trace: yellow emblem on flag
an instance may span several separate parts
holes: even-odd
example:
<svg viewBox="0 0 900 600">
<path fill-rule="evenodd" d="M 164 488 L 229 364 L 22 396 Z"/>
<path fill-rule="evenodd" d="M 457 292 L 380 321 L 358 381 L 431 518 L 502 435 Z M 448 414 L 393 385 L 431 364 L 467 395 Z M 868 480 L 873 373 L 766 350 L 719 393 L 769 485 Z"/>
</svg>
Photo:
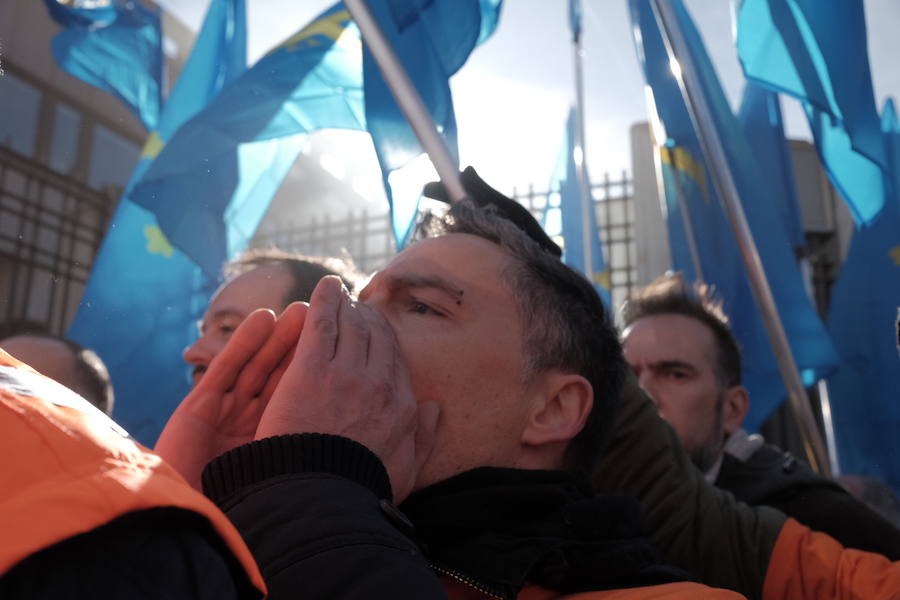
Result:
<svg viewBox="0 0 900 600">
<path fill-rule="evenodd" d="M 900 265 L 900 244 L 889 250 L 889 255 L 898 267 Z"/>
<path fill-rule="evenodd" d="M 158 133 L 154 130 L 148 137 L 142 149 L 140 157 L 141 160 L 146 159 L 155 159 L 161 151 L 165 145 Z"/>
<path fill-rule="evenodd" d="M 609 269 L 607 269 L 599 272 L 595 272 L 593 278 L 593 282 L 599 285 L 608 291 L 611 290 L 611 273 Z"/>
<path fill-rule="evenodd" d="M 143 230 L 147 241 L 147 251 L 151 254 L 158 254 L 170 259 L 174 253 L 174 249 L 160 228 L 156 225 L 146 225 Z"/>
<path fill-rule="evenodd" d="M 681 147 L 669 148 L 661 145 L 659 149 L 661 160 L 664 163 L 674 167 L 678 171 L 687 175 L 693 179 L 701 189 L 703 193 L 703 199 L 705 203 L 709 202 L 707 183 L 703 166 L 700 162 L 696 160 L 690 152 Z"/>
<path fill-rule="evenodd" d="M 344 42 L 341 38 L 346 29 L 346 25 L 351 19 L 348 11 L 342 10 L 309 24 L 294 35 L 268 53 L 268 55 L 280 49 L 290 52 L 296 51 L 303 46 L 315 46 L 320 43 L 313 36 L 322 35 L 329 38 L 335 42 Z M 359 40 L 353 41 L 359 46 Z"/>
</svg>

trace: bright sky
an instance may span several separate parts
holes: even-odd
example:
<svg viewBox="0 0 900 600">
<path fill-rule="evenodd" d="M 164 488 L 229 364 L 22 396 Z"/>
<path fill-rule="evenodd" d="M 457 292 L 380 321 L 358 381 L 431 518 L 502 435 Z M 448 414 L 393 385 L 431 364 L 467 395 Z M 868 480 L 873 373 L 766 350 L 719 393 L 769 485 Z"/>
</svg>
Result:
<svg viewBox="0 0 900 600">
<path fill-rule="evenodd" d="M 505 0 L 499 27 L 493 37 L 477 49 L 451 82 L 458 122 L 461 164 L 472 164 L 488 182 L 505 192 L 533 183 L 540 190 L 549 179 L 561 141 L 568 108 L 574 97 L 573 55 L 568 30 L 568 0 Z M 646 119 L 642 75 L 634 52 L 625 0 L 584 0 L 584 69 L 587 125 L 586 150 L 590 172 L 595 179 L 610 171 L 611 176 L 630 169 L 629 126 Z M 900 69 L 896 69 L 896 57 L 900 51 L 900 3 L 895 0 L 865 0 L 870 56 L 879 108 L 888 94 L 900 98 Z M 250 64 L 270 48 L 283 40 L 332 4 L 332 0 L 254 0 L 248 3 Z M 731 29 L 731 9 L 729 0 L 686 0 L 733 104 L 738 102 L 744 81 L 735 54 Z M 156 0 L 196 31 L 205 11 L 208 0 Z M 356 157 L 351 168 L 377 178 L 377 166 L 365 134 L 359 134 L 361 150 L 341 154 Z M 790 137 L 808 138 L 808 129 L 797 105 L 791 101 L 783 102 Z M 356 136 L 343 136 L 339 139 L 343 145 Z"/>
</svg>

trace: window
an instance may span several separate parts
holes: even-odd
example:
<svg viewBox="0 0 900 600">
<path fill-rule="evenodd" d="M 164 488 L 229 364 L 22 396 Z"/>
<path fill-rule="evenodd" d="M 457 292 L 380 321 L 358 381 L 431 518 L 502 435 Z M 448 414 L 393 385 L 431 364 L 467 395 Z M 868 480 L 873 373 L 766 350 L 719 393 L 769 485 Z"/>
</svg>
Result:
<svg viewBox="0 0 900 600">
<path fill-rule="evenodd" d="M 140 150 L 136 145 L 101 125 L 95 126 L 90 159 L 88 185 L 95 189 L 101 189 L 110 185 L 125 187 L 139 158 Z"/>
<path fill-rule="evenodd" d="M 81 116 L 77 111 L 66 105 L 60 103 L 56 105 L 49 161 L 49 166 L 60 173 L 68 174 L 75 165 L 77 155 L 79 134 L 81 126 Z"/>
<path fill-rule="evenodd" d="M 0 118 L 0 144 L 26 156 L 33 157 L 35 149 L 41 98 L 41 94 L 38 90 L 12 75 L 6 74 L 0 78 L 0 98 L 2 98 L 2 118 Z"/>
</svg>

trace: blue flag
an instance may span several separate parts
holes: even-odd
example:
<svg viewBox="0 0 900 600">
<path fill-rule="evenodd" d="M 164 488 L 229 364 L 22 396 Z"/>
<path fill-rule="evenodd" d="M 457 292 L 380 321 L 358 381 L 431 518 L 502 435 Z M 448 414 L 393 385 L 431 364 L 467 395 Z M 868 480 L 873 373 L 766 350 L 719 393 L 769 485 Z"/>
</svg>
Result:
<svg viewBox="0 0 900 600">
<path fill-rule="evenodd" d="M 748 80 L 775 91 L 790 95 L 803 102 L 819 154 L 832 182 L 847 202 L 858 224 L 871 223 L 881 209 L 885 195 L 882 171 L 887 165 L 886 153 L 874 96 L 867 53 L 865 19 L 861 0 L 844 0 L 824 3 L 813 0 L 745 0 L 741 5 L 737 22 L 737 45 L 739 57 Z"/>
<path fill-rule="evenodd" d="M 213 0 L 190 57 L 160 116 L 159 128 L 148 137 L 141 159 L 133 173 L 98 254 L 83 299 L 67 335 L 96 351 L 108 366 L 119 401 L 115 403 L 114 416 L 139 442 L 152 445 L 171 413 L 190 388 L 181 352 L 195 337 L 195 323 L 203 313 L 217 282 L 215 277 L 205 276 L 194 261 L 172 246 L 152 213 L 133 202 L 132 192 L 151 167 L 157 149 L 169 135 L 213 97 L 225 83 L 243 70 L 245 61 L 245 14 L 243 0 Z"/>
<path fill-rule="evenodd" d="M 558 190 L 559 200 L 558 208 L 552 209 L 560 212 L 561 229 L 557 231 L 548 231 L 548 235 L 561 234 L 564 240 L 563 262 L 582 273 L 590 280 L 608 308 L 612 307 L 610 293 L 610 272 L 605 263 L 593 200 L 591 199 L 590 215 L 593 217 L 589 228 L 590 234 L 589 238 L 593 273 L 588 274 L 586 270 L 583 239 L 583 226 L 581 192 L 575 164 L 576 139 L 575 132 L 575 110 L 570 108 L 564 140 L 549 187 L 551 191 Z M 548 230 L 547 223 L 548 215 L 545 214 L 544 228 Z"/>
<path fill-rule="evenodd" d="M 702 153 L 648 0 L 629 0 L 637 48 L 653 98 L 656 113 L 668 139 L 661 153 L 668 211 L 668 224 L 674 265 L 690 279 L 696 278 L 681 220 L 687 216 L 692 224 L 706 282 L 714 285 L 723 300 L 725 312 L 730 316 L 732 330 L 741 348 L 744 364 L 744 383 L 750 392 L 751 406 L 744 426 L 754 431 L 785 398 L 785 389 L 730 226 L 723 212 L 707 168 L 702 161 Z M 807 384 L 833 369 L 837 362 L 836 353 L 805 291 L 786 228 L 771 224 L 780 223 L 781 215 L 738 122 L 731 110 L 699 35 L 681 1 L 673 0 L 679 26 L 684 34 L 707 101 L 711 108 L 738 191 L 795 358 Z M 677 199 L 680 192 L 690 215 L 682 215 Z"/>
<path fill-rule="evenodd" d="M 900 495 L 900 404 L 898 392 L 898 376 L 900 365 L 895 324 L 900 306 L 900 203 L 896 195 L 886 199 L 883 211 L 869 227 L 859 229 L 854 233 L 849 252 L 832 292 L 829 312 L 828 327 L 843 364 L 828 381 L 839 457 L 843 472 L 869 475 L 884 479 Z M 882 114 L 886 146 L 892 177 L 900 175 L 897 162 L 900 151 L 900 131 L 893 105 L 889 100 Z"/>
<path fill-rule="evenodd" d="M 61 68 L 76 77 L 115 96 L 140 119 L 149 131 L 157 126 L 162 99 L 162 78 L 163 68 L 162 39 L 159 8 L 151 11 L 139 2 L 118 0 L 106 3 L 75 0 L 64 4 L 57 0 L 44 0 L 50 16 L 64 29 L 52 39 L 52 51 L 55 59 Z"/>
<path fill-rule="evenodd" d="M 797 195 L 790 152 L 784 132 L 781 110 L 778 95 L 751 82 L 746 82 L 738 117 L 742 130 L 762 172 L 766 174 L 769 191 L 772 195 L 772 200 L 779 210 L 781 223 L 785 226 L 788 237 L 795 249 L 802 249 L 806 246 L 803 222 Z"/>
<path fill-rule="evenodd" d="M 362 95 L 362 53 L 359 32 L 340 2 L 329 9 L 265 56 L 223 89 L 207 107 L 178 129 L 169 141 L 156 147 L 157 158 L 132 193 L 135 202 L 155 213 L 165 234 L 173 244 L 200 265 L 209 278 L 218 273 L 224 258 L 245 247 L 287 172 L 305 144 L 307 134 L 322 128 L 365 129 Z"/>
<path fill-rule="evenodd" d="M 442 134 L 453 157 L 458 161 L 456 122 L 448 79 L 463 65 L 474 48 L 492 34 L 499 18 L 502 0 L 372 0 L 368 4 Z M 417 176 L 414 160 L 424 152 L 413 131 L 404 118 L 368 49 L 365 49 L 363 63 L 366 123 L 373 141 L 384 179 L 385 189 L 391 207 L 393 231 L 399 248 L 405 245 L 415 221 L 423 180 L 409 181 Z M 409 174 L 402 169 L 411 166 Z"/>
</svg>

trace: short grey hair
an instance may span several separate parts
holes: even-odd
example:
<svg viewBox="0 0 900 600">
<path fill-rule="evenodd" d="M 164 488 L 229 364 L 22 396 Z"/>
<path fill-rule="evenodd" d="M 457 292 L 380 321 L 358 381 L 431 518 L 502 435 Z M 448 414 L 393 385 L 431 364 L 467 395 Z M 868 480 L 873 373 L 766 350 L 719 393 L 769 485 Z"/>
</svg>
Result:
<svg viewBox="0 0 900 600">
<path fill-rule="evenodd" d="M 524 331 L 525 365 L 526 377 L 554 368 L 583 375 L 590 383 L 594 393 L 594 403 L 584 428 L 572 441 L 567 452 L 567 467 L 574 471 L 588 475 L 594 469 L 623 388 L 627 370 L 619 340 L 606 307 L 589 281 L 541 247 L 514 224 L 489 208 L 480 208 L 468 202 L 454 204 L 445 215 L 428 214 L 419 225 L 417 237 L 436 237 L 452 233 L 463 233 L 477 236 L 499 245 L 512 260 L 501 276 L 516 300 Z"/>
</svg>

